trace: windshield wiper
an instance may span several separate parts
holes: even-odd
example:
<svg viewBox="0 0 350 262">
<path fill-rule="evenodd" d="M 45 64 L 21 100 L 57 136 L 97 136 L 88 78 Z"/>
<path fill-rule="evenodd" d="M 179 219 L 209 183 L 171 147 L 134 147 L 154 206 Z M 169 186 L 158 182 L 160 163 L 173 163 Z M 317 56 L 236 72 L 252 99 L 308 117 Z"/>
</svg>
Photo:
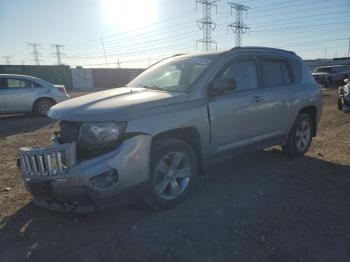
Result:
<svg viewBox="0 0 350 262">
<path fill-rule="evenodd" d="M 157 86 L 150 86 L 144 85 L 143 87 L 147 89 L 158 90 L 163 90 L 163 89 Z"/>
</svg>

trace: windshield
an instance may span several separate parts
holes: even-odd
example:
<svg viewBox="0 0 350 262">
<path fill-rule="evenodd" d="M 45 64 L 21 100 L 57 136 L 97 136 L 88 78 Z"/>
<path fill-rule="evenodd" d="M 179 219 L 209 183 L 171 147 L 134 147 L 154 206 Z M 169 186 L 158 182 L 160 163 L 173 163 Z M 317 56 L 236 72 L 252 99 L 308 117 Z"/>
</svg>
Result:
<svg viewBox="0 0 350 262">
<path fill-rule="evenodd" d="M 153 66 L 141 74 L 128 84 L 127 86 L 132 87 L 143 87 L 168 91 L 187 91 L 192 83 L 200 76 L 212 61 L 214 59 L 214 55 L 209 55 L 200 57 L 179 58 L 175 58 L 165 60 Z"/>
<path fill-rule="evenodd" d="M 322 68 L 316 68 L 314 72 L 315 73 L 331 73 L 333 72 L 333 68 L 331 67 L 322 67 L 324 68 L 320 67 Z"/>
</svg>

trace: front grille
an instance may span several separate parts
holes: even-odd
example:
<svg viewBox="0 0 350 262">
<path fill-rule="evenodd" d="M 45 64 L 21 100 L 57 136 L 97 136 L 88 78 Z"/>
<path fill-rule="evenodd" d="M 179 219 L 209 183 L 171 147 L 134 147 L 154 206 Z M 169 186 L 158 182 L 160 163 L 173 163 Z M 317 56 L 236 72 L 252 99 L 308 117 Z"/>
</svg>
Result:
<svg viewBox="0 0 350 262">
<path fill-rule="evenodd" d="M 75 143 L 71 143 L 67 144 L 54 144 L 49 147 L 45 148 L 20 148 L 20 168 L 23 174 L 29 176 L 52 176 L 61 175 L 67 173 L 70 167 L 74 165 L 76 160 L 76 149 Z"/>
</svg>

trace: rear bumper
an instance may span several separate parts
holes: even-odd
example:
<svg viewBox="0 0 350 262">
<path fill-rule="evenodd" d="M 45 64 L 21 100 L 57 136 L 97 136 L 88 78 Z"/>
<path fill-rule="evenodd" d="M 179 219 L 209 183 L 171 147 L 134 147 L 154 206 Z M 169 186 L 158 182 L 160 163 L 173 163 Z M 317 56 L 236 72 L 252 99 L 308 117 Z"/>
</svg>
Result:
<svg viewBox="0 0 350 262">
<path fill-rule="evenodd" d="M 66 173 L 54 176 L 46 175 L 30 175 L 23 173 L 26 188 L 34 197 L 33 202 L 39 206 L 51 210 L 85 212 L 107 207 L 134 197 L 134 195 L 144 194 L 145 190 L 143 189 L 148 182 L 149 174 L 149 155 L 150 151 L 151 137 L 147 135 L 139 135 L 126 140 L 115 150 L 104 155 L 88 160 L 80 162 L 71 167 Z M 101 188 L 98 184 L 94 183 L 92 179 L 99 175 L 109 173 L 110 171 L 118 177 L 109 187 Z M 130 192 L 134 192 L 131 196 Z"/>
</svg>

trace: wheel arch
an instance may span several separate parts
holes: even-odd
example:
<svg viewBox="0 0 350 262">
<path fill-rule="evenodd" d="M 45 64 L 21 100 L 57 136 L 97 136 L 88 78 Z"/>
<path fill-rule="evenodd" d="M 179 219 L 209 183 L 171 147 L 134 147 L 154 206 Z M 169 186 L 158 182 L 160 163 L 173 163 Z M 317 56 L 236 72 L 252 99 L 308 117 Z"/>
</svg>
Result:
<svg viewBox="0 0 350 262">
<path fill-rule="evenodd" d="M 303 113 L 308 114 L 311 118 L 313 122 L 313 137 L 315 137 L 317 133 L 317 125 L 316 121 L 317 117 L 317 107 L 315 106 L 308 106 L 301 109 L 298 114 L 299 115 Z"/>
<path fill-rule="evenodd" d="M 202 152 L 201 139 L 200 135 L 197 129 L 193 127 L 181 127 L 183 128 L 172 129 L 174 130 L 169 130 L 159 133 L 154 136 L 153 136 L 151 144 L 151 151 L 157 142 L 163 139 L 169 138 L 173 138 L 178 139 L 186 143 L 191 146 L 194 150 L 196 154 L 198 162 L 200 174 L 204 174 L 205 172 L 205 167 L 204 160 Z"/>
</svg>

